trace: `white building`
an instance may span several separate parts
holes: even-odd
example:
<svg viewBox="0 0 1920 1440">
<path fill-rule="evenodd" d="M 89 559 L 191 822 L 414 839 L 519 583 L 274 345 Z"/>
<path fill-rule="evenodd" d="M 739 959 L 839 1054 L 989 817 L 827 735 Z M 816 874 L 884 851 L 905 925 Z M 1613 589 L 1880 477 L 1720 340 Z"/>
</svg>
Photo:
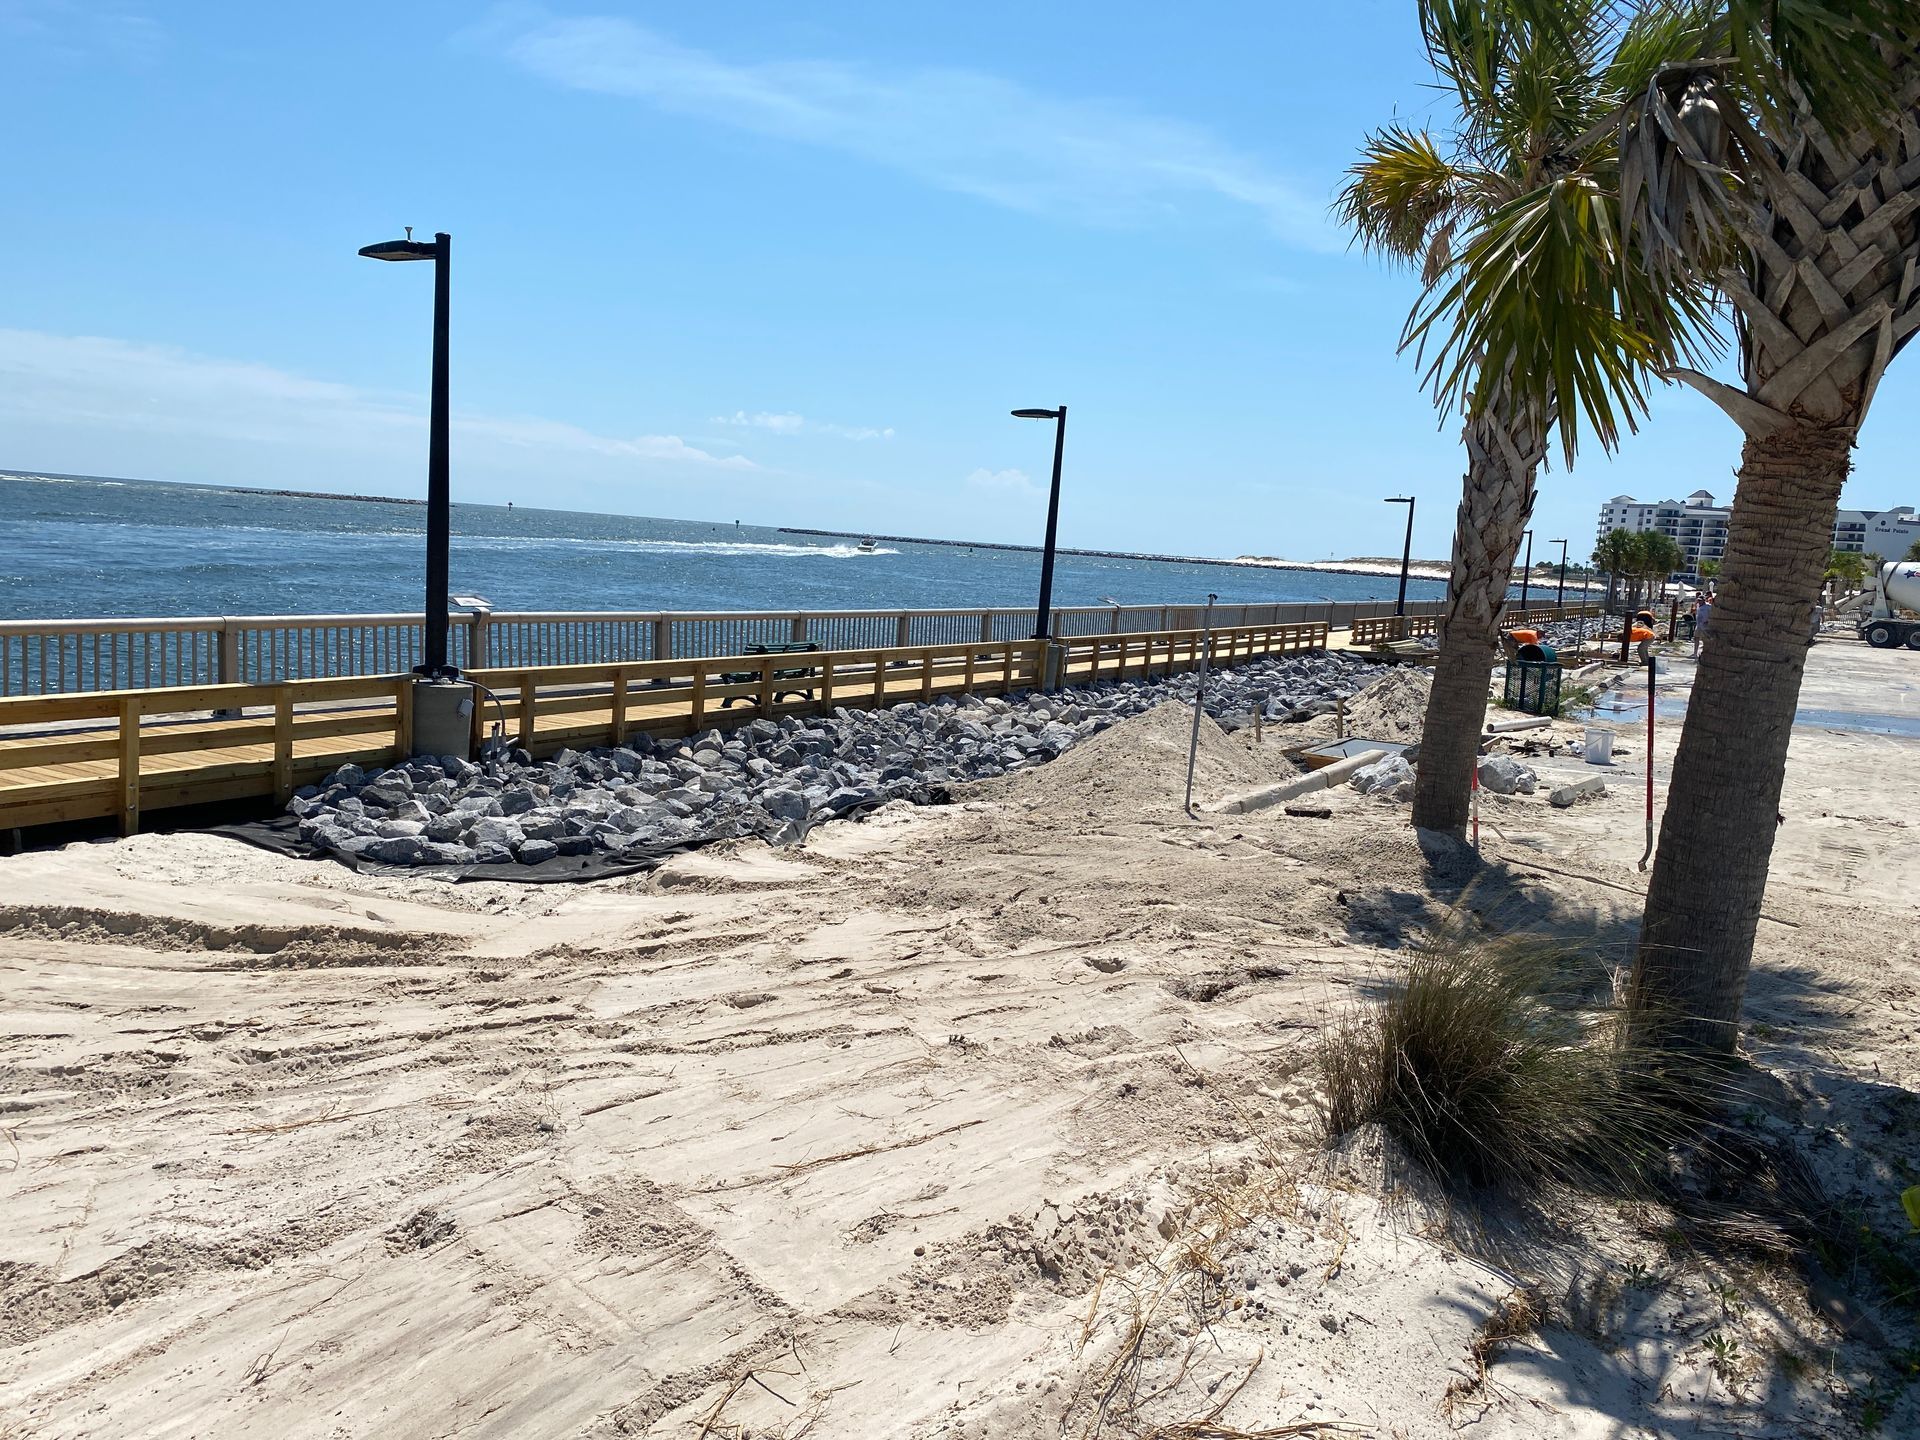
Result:
<svg viewBox="0 0 1920 1440">
<path fill-rule="evenodd" d="M 1680 578 L 1695 578 L 1701 561 L 1720 561 L 1725 550 L 1731 507 L 1715 504 L 1712 493 L 1699 489 L 1681 501 L 1642 502 L 1625 495 L 1615 496 L 1600 507 L 1596 539 L 1617 528 L 1633 532 L 1657 529 L 1675 539 L 1686 561 Z M 1920 516 L 1912 505 L 1879 511 L 1842 510 L 1837 512 L 1832 537 L 1832 548 L 1899 559 L 1920 536 Z"/>
</svg>

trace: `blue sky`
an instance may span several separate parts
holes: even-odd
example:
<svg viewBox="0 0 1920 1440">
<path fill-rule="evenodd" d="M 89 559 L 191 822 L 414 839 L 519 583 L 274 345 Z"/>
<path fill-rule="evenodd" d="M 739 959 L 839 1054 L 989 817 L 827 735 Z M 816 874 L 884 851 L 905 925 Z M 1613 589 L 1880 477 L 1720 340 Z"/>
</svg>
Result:
<svg viewBox="0 0 1920 1440">
<path fill-rule="evenodd" d="M 1012 406 L 1070 405 L 1063 543 L 1200 554 L 1274 553 L 1304 558 L 1397 552 L 1400 514 L 1378 500 L 1409 489 L 1421 497 L 1416 553 L 1446 554 L 1461 464 L 1453 425 L 1441 426 L 1395 343 L 1413 283 L 1348 249 L 1326 212 L 1341 171 L 1370 125 L 1443 113 L 1419 55 L 1410 0 L 1291 5 L 789 3 L 317 6 L 91 0 L 0 0 L 0 52 L 9 57 L 8 136 L 0 156 L 9 220 L 0 233 L 0 467 L 400 494 L 421 493 L 430 284 L 426 268 L 379 265 L 353 252 L 408 225 L 454 234 L 454 481 L 459 498 L 631 513 L 1011 540 L 1038 539 L 1051 435 L 1006 413 Z M 1587 549 L 1603 496 L 1731 492 L 1739 436 L 1705 400 L 1674 387 L 1624 453 L 1546 475 L 1535 530 Z M 1845 503 L 1874 508 L 1920 499 L 1920 359 L 1898 362 L 1878 398 Z"/>
</svg>

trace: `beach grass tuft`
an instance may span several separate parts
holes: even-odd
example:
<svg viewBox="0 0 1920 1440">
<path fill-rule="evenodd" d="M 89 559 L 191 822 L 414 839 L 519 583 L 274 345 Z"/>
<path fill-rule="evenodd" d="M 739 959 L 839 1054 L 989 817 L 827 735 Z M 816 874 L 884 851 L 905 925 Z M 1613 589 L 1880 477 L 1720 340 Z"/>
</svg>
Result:
<svg viewBox="0 0 1920 1440">
<path fill-rule="evenodd" d="M 1591 947 L 1556 937 L 1476 935 L 1463 915 L 1411 947 L 1404 971 L 1378 998 L 1335 1020 L 1322 1032 L 1318 1057 L 1330 1140 L 1376 1123 L 1418 1164 L 1451 1190 L 1491 1189 L 1523 1196 L 1560 1186 L 1607 1194 L 1639 1194 L 1652 1188 L 1669 1152 L 1692 1129 L 1688 1112 L 1663 1078 L 1672 1067 L 1630 1036 L 1608 967 Z"/>
</svg>

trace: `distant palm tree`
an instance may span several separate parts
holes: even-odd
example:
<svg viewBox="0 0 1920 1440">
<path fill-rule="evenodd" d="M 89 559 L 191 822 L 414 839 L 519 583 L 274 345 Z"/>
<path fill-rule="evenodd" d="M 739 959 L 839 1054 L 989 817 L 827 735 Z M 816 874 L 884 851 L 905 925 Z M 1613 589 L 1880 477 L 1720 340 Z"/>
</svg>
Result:
<svg viewBox="0 0 1920 1440">
<path fill-rule="evenodd" d="M 1721 567 L 1721 561 L 1709 559 L 1699 562 L 1696 573 L 1703 584 L 1709 584 L 1718 577 Z"/>
<path fill-rule="evenodd" d="M 1870 572 L 1867 557 L 1861 553 L 1835 549 L 1830 551 L 1823 578 L 1828 581 L 1839 581 L 1849 593 L 1859 591 Z"/>
<path fill-rule="evenodd" d="M 1920 540 L 1916 540 L 1910 546 L 1904 558 L 1908 561 L 1920 561 Z"/>
<path fill-rule="evenodd" d="M 1458 832 L 1464 828 L 1498 624 L 1519 543 L 1534 502 L 1536 477 L 1555 431 L 1570 465 L 1583 422 L 1609 448 L 1642 411 L 1646 373 L 1694 352 L 1688 341 L 1706 312 L 1685 287 L 1659 282 L 1624 247 L 1616 199 L 1619 171 L 1607 119 L 1650 83 L 1683 27 L 1652 11 L 1620 29 L 1617 0 L 1421 0 L 1419 16 L 1428 55 L 1453 103 L 1450 129 L 1441 136 L 1396 123 L 1369 136 L 1340 196 L 1338 209 L 1362 246 L 1421 269 L 1427 287 L 1403 331 L 1402 344 L 1435 350 L 1425 377 L 1441 406 L 1462 411 L 1467 462 L 1415 789 L 1413 820 L 1417 826 Z M 1512 283 L 1489 285 L 1474 278 L 1492 270 Z M 1488 328 L 1498 328 L 1503 344 L 1488 344 Z"/>
<path fill-rule="evenodd" d="M 1635 551 L 1634 533 L 1622 528 L 1614 528 L 1597 542 L 1592 558 L 1595 568 L 1606 573 L 1607 579 L 1605 606 L 1610 612 L 1615 606 L 1619 578 L 1631 568 Z"/>
<path fill-rule="evenodd" d="M 1634 537 L 1633 563 L 1638 582 L 1645 585 L 1647 593 L 1642 593 L 1636 586 L 1636 603 L 1652 603 L 1647 594 L 1658 597 L 1670 576 L 1684 565 L 1684 557 L 1677 542 L 1661 531 L 1645 531 Z"/>
</svg>

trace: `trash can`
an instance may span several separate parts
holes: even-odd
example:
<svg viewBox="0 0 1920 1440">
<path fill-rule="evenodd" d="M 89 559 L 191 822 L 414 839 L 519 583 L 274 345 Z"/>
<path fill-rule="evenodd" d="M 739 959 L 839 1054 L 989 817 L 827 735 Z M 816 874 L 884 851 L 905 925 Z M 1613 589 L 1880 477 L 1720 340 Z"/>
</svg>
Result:
<svg viewBox="0 0 1920 1440">
<path fill-rule="evenodd" d="M 1550 648 L 1542 646 L 1522 646 L 1520 657 L 1507 664 L 1503 698 L 1508 707 L 1525 713 L 1550 715 L 1559 713 L 1562 671 Z M 1545 653 L 1528 656 L 1529 650 Z"/>
</svg>

